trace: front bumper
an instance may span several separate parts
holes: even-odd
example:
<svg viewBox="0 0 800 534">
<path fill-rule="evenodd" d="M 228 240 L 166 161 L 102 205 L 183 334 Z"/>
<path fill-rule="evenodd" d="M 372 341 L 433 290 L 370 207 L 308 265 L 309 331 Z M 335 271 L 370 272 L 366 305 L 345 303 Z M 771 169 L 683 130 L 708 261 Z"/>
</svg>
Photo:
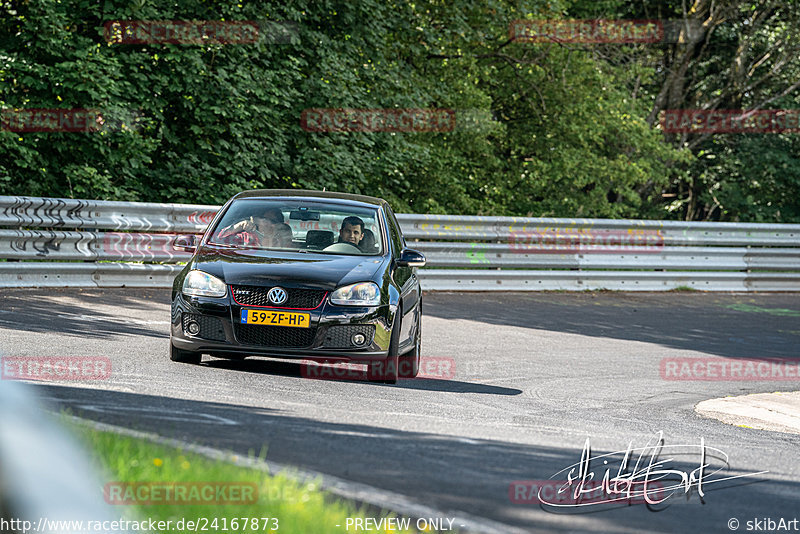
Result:
<svg viewBox="0 0 800 534">
<path fill-rule="evenodd" d="M 326 297 L 321 305 L 315 309 L 301 311 L 310 314 L 310 328 L 300 328 L 280 326 L 244 325 L 238 321 L 242 308 L 259 308 L 255 306 L 244 306 L 234 302 L 230 290 L 225 298 L 187 297 L 177 291 L 172 304 L 171 343 L 179 349 L 221 356 L 232 355 L 250 355 L 289 358 L 298 358 L 322 361 L 367 361 L 384 360 L 388 354 L 394 311 L 388 304 L 374 307 L 333 306 Z M 368 340 L 361 346 L 354 346 L 351 341 L 354 333 L 363 333 Z M 195 321 L 201 327 L 197 335 L 190 334 L 186 327 L 189 321 Z M 289 309 L 269 308 L 278 311 L 296 311 Z"/>
</svg>

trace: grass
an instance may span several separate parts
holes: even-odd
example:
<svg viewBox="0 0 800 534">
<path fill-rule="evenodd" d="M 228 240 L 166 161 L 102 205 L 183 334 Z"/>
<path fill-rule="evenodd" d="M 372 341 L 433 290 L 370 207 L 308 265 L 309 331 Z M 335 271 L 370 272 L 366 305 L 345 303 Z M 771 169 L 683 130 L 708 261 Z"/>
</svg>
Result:
<svg viewBox="0 0 800 534">
<path fill-rule="evenodd" d="M 688 286 L 683 285 L 681 286 L 677 286 L 669 290 L 671 292 L 699 292 L 699 290 L 695 288 Z"/>
<path fill-rule="evenodd" d="M 753 305 L 742 303 L 736 303 L 738 304 L 727 305 L 726 308 L 738 311 L 754 313 L 764 313 L 775 316 L 800 317 L 800 311 L 796 310 L 781 308 L 765 308 Z"/>
<path fill-rule="evenodd" d="M 82 426 L 74 426 L 79 438 L 89 447 L 94 458 L 102 467 L 109 483 L 155 483 L 162 488 L 174 483 L 191 489 L 193 483 L 206 483 L 217 486 L 228 484 L 243 488 L 250 487 L 253 497 L 248 504 L 205 502 L 201 504 L 119 504 L 120 514 L 131 520 L 152 519 L 156 521 L 172 521 L 171 527 L 160 532 L 183 532 L 191 529 L 176 527 L 180 519 L 196 521 L 200 518 L 207 518 L 210 530 L 212 521 L 216 518 L 217 532 L 279 532 L 283 534 L 304 534 L 341 531 L 346 532 L 347 518 L 363 518 L 396 517 L 386 512 L 373 513 L 369 510 L 321 491 L 318 482 L 302 483 L 279 474 L 271 475 L 263 471 L 214 460 L 204 456 L 144 440 L 92 429 Z M 376 530 L 372 527 L 358 532 L 419 532 L 415 530 L 400 531 L 388 529 Z M 275 523 L 261 518 L 277 518 L 278 529 L 270 530 Z M 259 518 L 255 530 L 251 518 Z M 243 527 L 243 518 L 248 518 L 248 527 Z M 237 517 L 237 529 L 232 527 Z M 248 501 L 237 497 L 235 501 Z"/>
</svg>

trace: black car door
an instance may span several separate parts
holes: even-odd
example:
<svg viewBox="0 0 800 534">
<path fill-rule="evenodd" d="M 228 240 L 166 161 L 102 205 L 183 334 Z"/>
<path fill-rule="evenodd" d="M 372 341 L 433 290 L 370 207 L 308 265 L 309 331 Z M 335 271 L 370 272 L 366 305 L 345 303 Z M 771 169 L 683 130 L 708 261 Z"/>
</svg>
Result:
<svg viewBox="0 0 800 534">
<path fill-rule="evenodd" d="M 408 348 L 413 342 L 414 328 L 416 324 L 420 294 L 419 282 L 415 268 L 404 266 L 398 266 L 395 261 L 392 266 L 395 283 L 399 286 L 403 303 L 403 313 L 402 326 L 400 334 L 400 341 L 401 349 Z M 393 256 L 395 260 L 399 257 L 406 244 L 399 225 L 391 208 L 387 204 L 386 212 L 390 230 L 390 245 L 393 249 Z"/>
</svg>

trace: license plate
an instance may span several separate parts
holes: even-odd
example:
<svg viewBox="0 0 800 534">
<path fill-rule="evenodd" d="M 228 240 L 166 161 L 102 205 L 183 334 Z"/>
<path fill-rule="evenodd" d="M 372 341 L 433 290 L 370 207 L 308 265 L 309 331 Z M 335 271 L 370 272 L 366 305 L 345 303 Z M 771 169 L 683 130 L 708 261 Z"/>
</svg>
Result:
<svg viewBox="0 0 800 534">
<path fill-rule="evenodd" d="M 310 326 L 310 314 L 304 313 L 284 312 L 250 309 L 242 309 L 241 312 L 240 322 L 244 324 L 284 326 L 290 327 L 307 328 Z"/>
</svg>

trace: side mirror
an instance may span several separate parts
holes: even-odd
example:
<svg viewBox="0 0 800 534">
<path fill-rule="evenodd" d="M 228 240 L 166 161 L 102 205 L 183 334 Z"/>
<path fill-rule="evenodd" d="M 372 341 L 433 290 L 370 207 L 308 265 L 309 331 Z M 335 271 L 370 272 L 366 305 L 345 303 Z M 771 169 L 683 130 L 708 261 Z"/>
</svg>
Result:
<svg viewBox="0 0 800 534">
<path fill-rule="evenodd" d="M 396 262 L 398 266 L 407 267 L 421 267 L 425 266 L 426 262 L 425 256 L 421 253 L 415 250 L 406 248 L 402 250 L 400 255 Z"/>
<path fill-rule="evenodd" d="M 174 239 L 173 246 L 174 249 L 192 253 L 196 251 L 196 236 L 192 234 L 186 235 L 179 235 Z"/>
</svg>

